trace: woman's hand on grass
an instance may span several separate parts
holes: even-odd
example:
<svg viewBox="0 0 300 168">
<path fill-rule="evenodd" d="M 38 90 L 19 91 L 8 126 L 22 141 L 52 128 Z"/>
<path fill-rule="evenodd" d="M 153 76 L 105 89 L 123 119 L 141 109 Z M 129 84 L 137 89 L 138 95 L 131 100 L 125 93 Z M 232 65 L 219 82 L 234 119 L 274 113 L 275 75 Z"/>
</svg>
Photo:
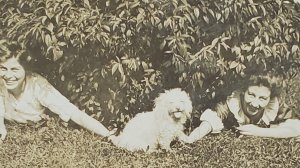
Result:
<svg viewBox="0 0 300 168">
<path fill-rule="evenodd" d="M 252 124 L 246 124 L 248 125 L 243 125 L 236 128 L 240 131 L 240 134 L 245 135 L 258 136 L 258 132 L 259 134 L 260 127 L 257 126 Z"/>
<path fill-rule="evenodd" d="M 5 127 L 0 127 L 0 131 L 1 137 L 0 136 L 1 141 L 4 141 L 6 137 L 7 133 L 7 131 Z"/>
<path fill-rule="evenodd" d="M 267 128 L 262 128 L 255 125 L 249 124 L 248 125 L 244 125 L 236 128 L 240 131 L 240 134 L 245 135 L 249 135 L 263 137 L 283 138 L 287 138 L 296 137 L 296 141 L 300 141 L 299 135 L 299 131 L 293 127 L 292 127 L 285 125 L 279 125 L 275 127 Z"/>
</svg>

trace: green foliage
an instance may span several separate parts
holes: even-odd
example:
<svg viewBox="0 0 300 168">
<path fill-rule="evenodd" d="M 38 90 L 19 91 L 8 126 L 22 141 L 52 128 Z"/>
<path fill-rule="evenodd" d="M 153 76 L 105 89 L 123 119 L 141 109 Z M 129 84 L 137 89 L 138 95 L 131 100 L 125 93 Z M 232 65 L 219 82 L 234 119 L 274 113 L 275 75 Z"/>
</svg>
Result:
<svg viewBox="0 0 300 168">
<path fill-rule="evenodd" d="M 47 74 L 49 79 L 61 90 L 65 90 L 69 98 L 81 108 L 92 114 L 105 122 L 112 119 L 118 120 L 117 124 L 121 124 L 138 112 L 151 109 L 152 105 L 151 101 L 162 88 L 181 87 L 191 93 L 196 111 L 200 111 L 209 105 L 215 94 L 220 98 L 226 96 L 237 79 L 242 78 L 248 74 L 264 71 L 272 71 L 282 75 L 287 78 L 295 76 L 299 67 L 300 50 L 299 46 L 300 32 L 300 5 L 289 1 L 273 0 L 258 1 L 254 0 L 218 0 L 214 1 L 206 0 L 202 1 L 188 0 L 112 0 L 103 1 L 81 0 L 26 0 L 0 0 L 1 36 L 11 40 L 16 40 L 31 51 L 41 73 Z"/>
</svg>

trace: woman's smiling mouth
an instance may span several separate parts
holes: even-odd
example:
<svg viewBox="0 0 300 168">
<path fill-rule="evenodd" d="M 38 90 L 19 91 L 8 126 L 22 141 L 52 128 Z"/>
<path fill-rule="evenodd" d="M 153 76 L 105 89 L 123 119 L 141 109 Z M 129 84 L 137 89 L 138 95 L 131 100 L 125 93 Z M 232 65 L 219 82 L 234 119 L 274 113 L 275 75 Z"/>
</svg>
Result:
<svg viewBox="0 0 300 168">
<path fill-rule="evenodd" d="M 5 81 L 7 85 L 11 85 L 15 84 L 16 80 L 5 80 Z"/>
</svg>

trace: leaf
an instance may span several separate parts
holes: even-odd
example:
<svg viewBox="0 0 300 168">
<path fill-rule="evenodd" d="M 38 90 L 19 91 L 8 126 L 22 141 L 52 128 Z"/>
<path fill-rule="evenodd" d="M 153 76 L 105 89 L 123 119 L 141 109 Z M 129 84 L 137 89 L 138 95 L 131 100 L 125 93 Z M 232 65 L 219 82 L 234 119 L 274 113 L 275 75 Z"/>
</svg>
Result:
<svg viewBox="0 0 300 168">
<path fill-rule="evenodd" d="M 163 50 L 166 44 L 166 40 L 162 40 L 164 41 L 160 44 L 160 50 Z"/>
<path fill-rule="evenodd" d="M 62 11 L 58 13 L 55 17 L 56 24 L 60 25 L 59 24 L 59 20 L 60 22 L 61 15 L 63 11 Z"/>
<path fill-rule="evenodd" d="M 298 49 L 299 51 L 299 46 L 297 45 L 293 45 L 292 48 L 292 53 L 295 53 Z"/>
<path fill-rule="evenodd" d="M 84 0 L 84 5 L 88 7 L 90 10 L 91 7 L 89 1 L 90 0 Z"/>
<path fill-rule="evenodd" d="M 257 35 L 254 39 L 254 43 L 256 47 L 257 46 L 261 43 L 261 37 L 260 39 Z"/>
<path fill-rule="evenodd" d="M 144 70 L 148 69 L 149 68 L 146 62 L 142 61 L 142 66 Z"/>
<path fill-rule="evenodd" d="M 234 61 L 233 60 L 230 64 L 230 68 L 229 66 L 230 69 L 236 68 L 239 64 L 238 62 Z"/>
<path fill-rule="evenodd" d="M 209 18 L 208 17 L 204 15 L 203 18 L 207 24 L 208 22 L 209 24 Z"/>
<path fill-rule="evenodd" d="M 102 28 L 107 31 L 110 32 L 110 27 L 106 25 L 103 25 Z"/>
<path fill-rule="evenodd" d="M 54 25 L 50 22 L 47 27 L 47 31 L 48 30 L 51 32 L 53 32 Z"/>
<path fill-rule="evenodd" d="M 127 30 L 126 35 L 128 37 L 130 37 L 132 34 L 131 30 Z"/>
<path fill-rule="evenodd" d="M 136 1 L 136 2 L 131 3 L 129 7 L 132 9 L 140 5 L 140 2 Z"/>
<path fill-rule="evenodd" d="M 52 41 L 51 36 L 48 34 L 46 34 L 45 37 L 45 39 L 44 39 L 47 46 L 50 46 Z"/>
<path fill-rule="evenodd" d="M 213 10 L 211 9 L 208 10 L 210 14 L 214 17 L 215 17 L 215 14 Z"/>
<path fill-rule="evenodd" d="M 195 17 L 198 18 L 200 14 L 199 10 L 196 6 L 194 9 L 194 11 Z"/>
<path fill-rule="evenodd" d="M 95 82 L 93 86 L 97 92 L 97 90 L 99 85 L 98 82 Z"/>
<path fill-rule="evenodd" d="M 227 20 L 229 16 L 229 11 L 230 13 L 229 8 L 225 8 L 225 20 Z"/>
<path fill-rule="evenodd" d="M 191 17 L 187 14 L 184 14 L 185 17 L 189 22 L 191 25 L 192 23 Z M 183 24 L 185 23 L 183 22 L 182 22 Z"/>
<path fill-rule="evenodd" d="M 49 18 L 47 16 L 43 16 L 41 17 L 42 19 L 42 23 L 45 24 L 47 19 Z"/>
<path fill-rule="evenodd" d="M 216 38 L 212 41 L 211 46 L 214 47 L 219 40 L 219 38 Z"/>
<path fill-rule="evenodd" d="M 163 64 L 164 68 L 165 66 L 166 68 L 171 66 L 172 64 L 172 63 L 169 59 L 167 62 L 166 60 Z"/>
<path fill-rule="evenodd" d="M 115 73 L 119 66 L 118 63 L 115 63 L 112 67 L 112 75 Z"/>
<path fill-rule="evenodd" d="M 47 15 L 49 19 L 53 19 L 51 18 L 55 15 L 53 13 L 48 11 L 47 9 L 46 11 L 46 15 Z"/>
<path fill-rule="evenodd" d="M 49 46 L 46 52 L 47 54 L 51 51 L 50 50 L 54 48 L 54 46 Z"/>
<path fill-rule="evenodd" d="M 63 55 L 63 51 L 57 48 L 55 48 L 51 51 L 53 51 L 53 60 L 56 61 L 62 57 Z"/>
<path fill-rule="evenodd" d="M 68 44 L 65 42 L 58 42 L 58 46 L 66 46 Z"/>
<path fill-rule="evenodd" d="M 222 15 L 220 13 L 216 13 L 216 19 L 219 20 L 220 20 L 220 19 Z"/>
<path fill-rule="evenodd" d="M 124 75 L 124 71 L 122 65 L 123 64 L 118 64 L 118 70 L 120 73 L 122 78 Z"/>
<path fill-rule="evenodd" d="M 260 16 L 256 16 L 258 17 L 255 17 L 251 19 L 250 19 L 249 23 L 255 22 L 256 21 L 261 18 L 263 17 Z"/>
</svg>

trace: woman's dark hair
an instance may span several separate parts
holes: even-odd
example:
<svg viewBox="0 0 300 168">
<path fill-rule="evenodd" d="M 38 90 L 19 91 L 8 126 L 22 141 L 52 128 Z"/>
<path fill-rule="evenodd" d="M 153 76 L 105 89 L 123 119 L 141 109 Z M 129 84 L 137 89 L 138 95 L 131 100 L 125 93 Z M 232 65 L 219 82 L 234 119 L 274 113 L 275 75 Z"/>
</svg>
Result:
<svg viewBox="0 0 300 168">
<path fill-rule="evenodd" d="M 245 91 L 251 86 L 264 86 L 270 89 L 271 93 L 271 98 L 276 97 L 277 97 L 280 95 L 281 89 L 282 84 L 281 83 L 280 77 L 276 76 L 275 75 L 270 73 L 265 73 L 267 74 L 260 74 L 250 75 L 245 81 L 243 89 Z"/>
<path fill-rule="evenodd" d="M 20 45 L 19 45 L 15 42 L 9 42 L 5 40 L 0 40 L 0 62 L 4 62 L 12 58 L 16 58 L 20 64 L 26 70 L 30 70 L 30 58 L 31 58 L 26 50 L 22 49 Z"/>
</svg>

